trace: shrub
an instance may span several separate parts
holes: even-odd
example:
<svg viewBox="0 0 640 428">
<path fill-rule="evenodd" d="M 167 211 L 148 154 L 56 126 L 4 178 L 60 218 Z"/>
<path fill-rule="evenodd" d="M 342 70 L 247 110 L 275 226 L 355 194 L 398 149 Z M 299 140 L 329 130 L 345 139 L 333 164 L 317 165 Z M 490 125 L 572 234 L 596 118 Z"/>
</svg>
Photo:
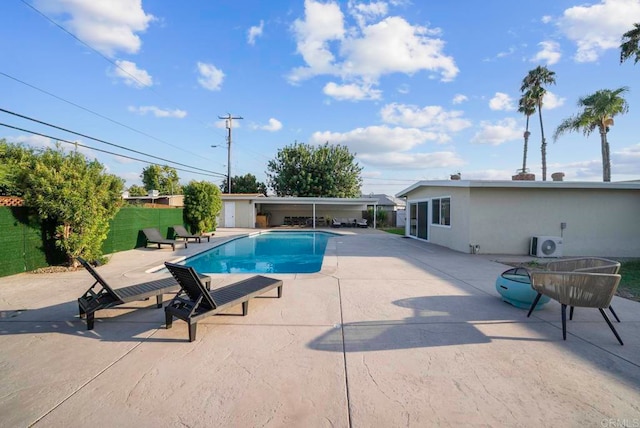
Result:
<svg viewBox="0 0 640 428">
<path fill-rule="evenodd" d="M 184 196 L 184 219 L 186 223 L 190 228 L 192 233 L 200 233 L 215 230 L 217 226 L 216 219 L 222 208 L 222 203 L 220 195 L 220 189 L 212 183 L 205 181 L 191 181 L 188 185 L 183 188 Z"/>
</svg>

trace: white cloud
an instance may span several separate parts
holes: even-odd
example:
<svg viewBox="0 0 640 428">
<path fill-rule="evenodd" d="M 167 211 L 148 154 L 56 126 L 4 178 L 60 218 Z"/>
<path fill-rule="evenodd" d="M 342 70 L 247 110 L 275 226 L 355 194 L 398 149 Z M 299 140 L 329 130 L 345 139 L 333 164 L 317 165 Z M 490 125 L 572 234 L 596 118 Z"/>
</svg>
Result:
<svg viewBox="0 0 640 428">
<path fill-rule="evenodd" d="M 407 94 L 410 92 L 410 88 L 409 85 L 405 84 L 401 84 L 397 89 L 398 93 L 403 94 Z"/>
<path fill-rule="evenodd" d="M 578 62 L 595 62 L 606 49 L 618 49 L 622 34 L 632 28 L 634 23 L 640 21 L 640 2 L 636 0 L 603 0 L 596 4 L 576 6 L 566 9 L 557 23 L 559 29 L 566 37 L 577 44 L 577 49 L 574 59 Z"/>
<path fill-rule="evenodd" d="M 341 85 L 334 82 L 328 82 L 323 89 L 323 92 L 327 95 L 339 100 L 349 100 L 353 101 L 368 100 L 375 100 L 381 98 L 381 91 L 373 88 L 369 85 L 359 85 L 354 83 Z"/>
<path fill-rule="evenodd" d="M 221 90 L 221 86 L 225 76 L 223 72 L 212 64 L 198 62 L 197 64 L 198 72 L 200 76 L 198 79 L 198 83 L 204 88 L 213 91 Z"/>
<path fill-rule="evenodd" d="M 384 2 L 372 2 L 367 4 L 363 3 L 357 3 L 350 0 L 348 4 L 349 11 L 354 17 L 361 28 L 363 26 L 379 17 L 387 15 L 388 11 L 388 5 Z"/>
<path fill-rule="evenodd" d="M 538 63 L 542 62 L 546 62 L 547 65 L 551 65 L 556 63 L 561 59 L 560 46 L 558 42 L 552 41 L 543 41 L 538 44 L 542 49 L 529 61 Z"/>
<path fill-rule="evenodd" d="M 452 57 L 443 54 L 444 41 L 437 37 L 441 31 L 421 26 L 413 26 L 401 17 L 387 17 L 371 24 L 367 22 L 377 20 L 387 13 L 386 6 L 381 2 L 365 4 L 348 3 L 350 12 L 356 16 L 357 26 L 346 28 L 345 17 L 337 2 L 321 3 L 314 0 L 305 0 L 305 19 L 297 19 L 292 26 L 297 45 L 297 51 L 303 58 L 305 65 L 293 69 L 288 76 L 290 83 L 297 83 L 315 76 L 328 75 L 343 78 L 343 85 L 356 84 L 361 87 L 376 86 L 381 76 L 396 73 L 414 74 L 423 70 L 439 74 L 442 81 L 452 81 L 459 71 Z"/>
<path fill-rule="evenodd" d="M 514 47 L 510 47 L 507 51 L 503 51 L 496 54 L 496 58 L 501 58 L 509 56 L 515 53 L 516 49 Z"/>
<path fill-rule="evenodd" d="M 546 15 L 541 18 L 541 22 L 546 24 L 551 22 L 553 18 L 551 16 L 547 15 Z"/>
<path fill-rule="evenodd" d="M 155 117 L 166 118 L 164 117 L 179 118 L 181 119 L 187 116 L 187 112 L 183 110 L 176 109 L 172 110 L 161 109 L 155 106 L 143 106 L 137 107 L 133 106 L 129 106 L 128 109 L 131 112 L 136 113 L 141 115 L 145 115 L 148 113 L 152 113 Z"/>
<path fill-rule="evenodd" d="M 253 26 L 248 30 L 247 39 L 248 44 L 253 45 L 255 44 L 256 38 L 262 36 L 263 32 L 264 25 L 264 21 L 262 20 L 261 19 L 259 26 Z"/>
<path fill-rule="evenodd" d="M 637 179 L 640 174 L 640 144 L 636 144 L 636 145 L 620 149 L 611 153 L 612 175 L 618 176 L 623 174 L 627 176 L 632 176 L 633 179 Z"/>
<path fill-rule="evenodd" d="M 423 170 L 427 168 L 445 168 L 460 167 L 466 163 L 455 152 L 443 151 L 444 152 L 422 153 L 402 153 L 394 152 L 378 154 L 368 154 L 358 155 L 357 158 L 368 165 L 384 168 L 400 168 L 404 170 Z"/>
<path fill-rule="evenodd" d="M 561 98 L 549 91 L 547 91 L 543 99 L 543 109 L 547 109 L 549 110 L 557 108 L 563 105 L 567 98 Z"/>
<path fill-rule="evenodd" d="M 345 39 L 341 45 L 341 51 L 347 60 L 342 64 L 341 71 L 348 76 L 356 76 L 376 81 L 382 75 L 394 73 L 412 74 L 424 70 L 440 73 L 442 81 L 452 81 L 459 72 L 452 57 L 447 56 L 442 53 L 444 46 L 444 40 L 433 37 L 440 30 L 434 30 L 419 26 L 413 26 L 401 17 L 388 17 L 378 23 L 370 25 L 362 29 L 362 37 L 354 37 Z"/>
<path fill-rule="evenodd" d="M 387 123 L 409 127 L 418 128 L 423 128 L 435 132 L 457 132 L 471 126 L 471 122 L 463 117 L 463 111 L 446 111 L 440 106 L 426 106 L 422 108 L 412 105 L 407 105 L 395 103 L 391 103 L 383 107 L 380 112 L 383 121 Z"/>
<path fill-rule="evenodd" d="M 340 8 L 336 3 L 321 3 L 311 0 L 305 0 L 305 20 L 294 20 L 293 29 L 297 43 L 297 51 L 303 58 L 308 67 L 300 67 L 293 70 L 290 76 L 292 83 L 320 74 L 333 74 L 337 71 L 333 64 L 335 58 L 329 47 L 329 42 L 342 39 L 345 33 L 344 24 L 344 17 Z"/>
<path fill-rule="evenodd" d="M 137 53 L 142 45 L 138 33 L 144 32 L 155 18 L 143 10 L 141 0 L 93 0 L 89 1 L 69 0 L 36 0 L 36 6 L 45 13 L 63 16 L 62 26 L 80 39 L 105 55 L 113 56 L 120 51 L 132 54 Z"/>
<path fill-rule="evenodd" d="M 489 102 L 489 106 L 491 110 L 500 111 L 510 111 L 515 110 L 515 106 L 511 97 L 507 93 L 496 92 L 493 98 Z"/>
<path fill-rule="evenodd" d="M 128 86 L 139 88 L 148 87 L 153 85 L 153 78 L 146 70 L 140 69 L 137 66 L 134 62 L 123 60 L 116 60 L 117 67 L 113 69 L 113 74 L 117 77 L 123 79 Z"/>
<path fill-rule="evenodd" d="M 14 143 L 21 143 L 29 146 L 36 147 L 46 148 L 50 147 L 54 147 L 54 141 L 50 138 L 37 135 L 22 135 L 14 137 L 10 136 L 3 137 L 7 142 Z"/>
<path fill-rule="evenodd" d="M 515 119 L 511 118 L 507 118 L 495 123 L 485 122 L 481 122 L 480 126 L 481 128 L 474 136 L 470 142 L 474 143 L 496 145 L 502 144 L 506 142 L 522 138 L 523 131 L 519 128 Z"/>
<path fill-rule="evenodd" d="M 468 97 L 462 94 L 456 94 L 453 99 L 452 102 L 454 104 L 460 104 L 466 101 L 468 101 Z"/>
<path fill-rule="evenodd" d="M 414 128 L 408 128 L 381 126 L 371 126 L 366 128 L 358 128 L 348 132 L 342 133 L 326 131 L 313 133 L 309 142 L 311 144 L 322 144 L 326 142 L 333 144 L 339 144 L 348 146 L 352 150 L 359 154 L 367 154 L 388 152 L 395 151 L 407 151 L 428 141 L 436 141 L 439 137 L 437 133 L 429 132 Z"/>
<path fill-rule="evenodd" d="M 281 130 L 283 126 L 281 122 L 278 120 L 274 118 L 270 118 L 267 125 L 257 126 L 257 129 L 259 129 L 271 132 L 275 132 Z"/>
</svg>

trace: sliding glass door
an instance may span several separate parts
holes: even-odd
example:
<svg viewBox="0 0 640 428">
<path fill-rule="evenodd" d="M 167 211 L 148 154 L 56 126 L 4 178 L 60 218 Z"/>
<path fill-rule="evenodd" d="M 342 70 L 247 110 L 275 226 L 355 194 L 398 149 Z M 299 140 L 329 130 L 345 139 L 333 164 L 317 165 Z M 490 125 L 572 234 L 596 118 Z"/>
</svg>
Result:
<svg viewBox="0 0 640 428">
<path fill-rule="evenodd" d="M 428 222 L 429 204 L 428 200 L 423 202 L 409 203 L 410 221 L 409 235 L 426 240 L 428 239 Z"/>
</svg>

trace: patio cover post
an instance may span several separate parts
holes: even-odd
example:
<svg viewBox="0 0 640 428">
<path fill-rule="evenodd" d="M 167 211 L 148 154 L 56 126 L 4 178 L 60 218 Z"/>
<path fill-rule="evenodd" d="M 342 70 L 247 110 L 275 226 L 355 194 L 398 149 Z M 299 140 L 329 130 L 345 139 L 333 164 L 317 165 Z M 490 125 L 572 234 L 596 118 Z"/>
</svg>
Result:
<svg viewBox="0 0 640 428">
<path fill-rule="evenodd" d="M 377 203 L 374 203 L 374 221 L 373 228 L 376 229 L 377 219 Z"/>
<path fill-rule="evenodd" d="M 316 227 L 316 206 L 315 201 L 312 205 L 312 224 L 314 230 Z"/>
</svg>

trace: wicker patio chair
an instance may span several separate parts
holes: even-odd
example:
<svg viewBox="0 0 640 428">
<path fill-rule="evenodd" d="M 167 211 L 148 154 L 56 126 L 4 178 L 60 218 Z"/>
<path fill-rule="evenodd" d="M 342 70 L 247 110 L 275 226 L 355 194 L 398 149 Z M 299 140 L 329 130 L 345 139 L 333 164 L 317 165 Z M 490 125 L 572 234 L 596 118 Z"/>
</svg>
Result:
<svg viewBox="0 0 640 428">
<path fill-rule="evenodd" d="M 617 274 L 611 274 L 576 272 L 564 272 L 532 271 L 530 275 L 532 288 L 538 293 L 527 315 L 529 317 L 543 294 L 558 301 L 561 305 L 561 310 L 563 334 L 563 339 L 566 340 L 566 307 L 589 307 L 598 309 L 621 345 L 623 342 L 603 309 L 608 307 L 616 291 L 621 277 Z"/>
<path fill-rule="evenodd" d="M 583 272 L 596 273 L 615 274 L 619 273 L 621 263 L 617 261 L 598 257 L 582 257 L 578 258 L 571 258 L 552 261 L 546 264 L 545 269 L 549 271 L 572 272 Z M 621 321 L 611 305 L 608 308 L 618 323 Z M 569 319 L 572 320 L 574 312 L 574 307 L 571 305 Z"/>
</svg>

